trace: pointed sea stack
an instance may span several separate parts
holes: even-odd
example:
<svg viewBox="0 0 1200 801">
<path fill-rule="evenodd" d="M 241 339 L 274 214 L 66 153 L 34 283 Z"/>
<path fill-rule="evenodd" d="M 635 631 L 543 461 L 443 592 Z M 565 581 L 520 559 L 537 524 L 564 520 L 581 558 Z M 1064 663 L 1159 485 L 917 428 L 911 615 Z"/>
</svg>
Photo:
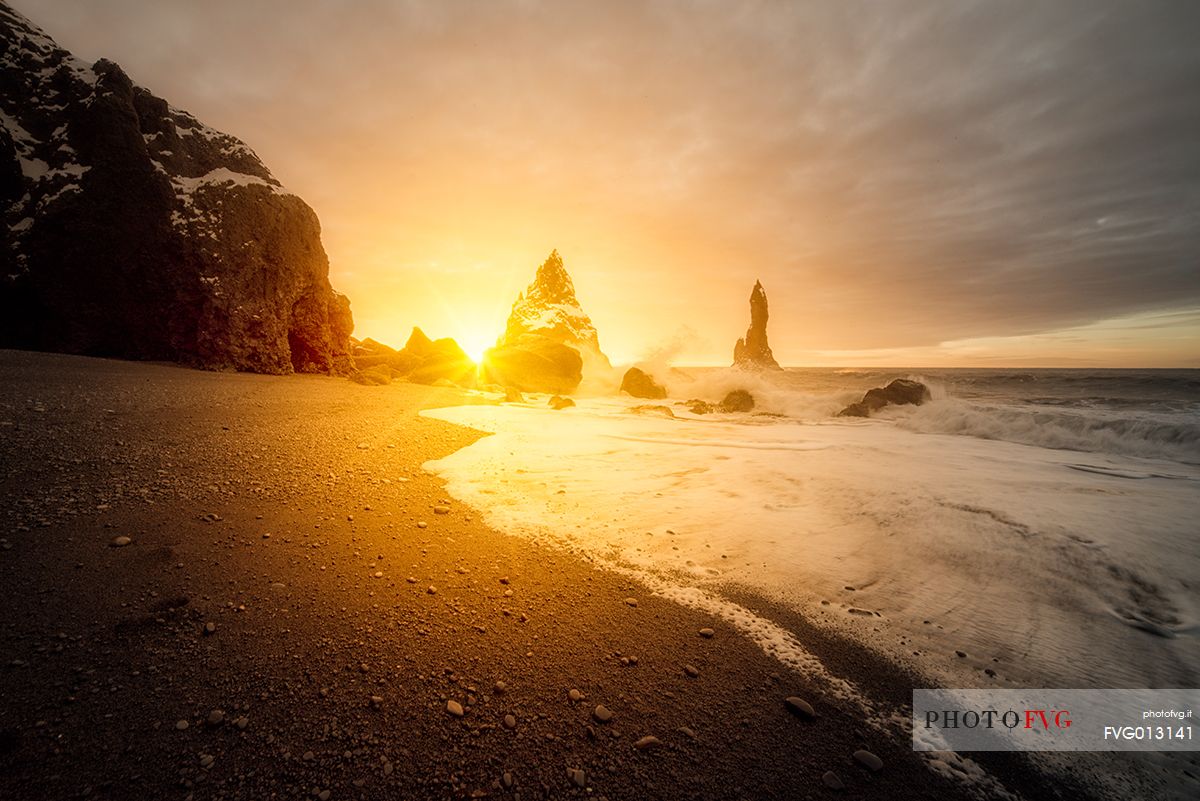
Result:
<svg viewBox="0 0 1200 801">
<path fill-rule="evenodd" d="M 578 387 L 587 365 L 594 364 L 610 367 L 607 357 L 600 351 L 596 329 L 579 304 L 572 281 L 555 249 L 538 269 L 534 280 L 513 305 L 504 335 L 484 356 L 483 371 L 487 381 L 522 391 L 559 393 L 569 393 Z"/>
<path fill-rule="evenodd" d="M 734 366 L 778 370 L 782 369 L 773 356 L 767 340 L 768 304 L 765 292 L 760 282 L 756 281 L 750 297 L 751 322 L 745 337 L 737 341 L 734 350 Z"/>
<path fill-rule="evenodd" d="M 198 367 L 272 373 L 350 371 L 350 302 L 331 288 L 316 213 L 299 198 L 285 190 L 249 147 L 233 136 L 215 130 L 136 84 L 114 63 L 103 59 L 90 66 L 74 57 L 4 2 L 0 6 L 0 347 L 179 362 Z"/>
</svg>

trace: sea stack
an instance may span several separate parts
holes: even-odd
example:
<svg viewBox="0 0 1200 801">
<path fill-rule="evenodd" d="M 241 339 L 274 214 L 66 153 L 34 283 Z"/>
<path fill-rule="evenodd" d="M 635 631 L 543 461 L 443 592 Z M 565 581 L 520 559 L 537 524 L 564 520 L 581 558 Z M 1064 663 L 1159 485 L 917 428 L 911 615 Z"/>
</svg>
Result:
<svg viewBox="0 0 1200 801">
<path fill-rule="evenodd" d="M 272 373 L 350 371 L 350 302 L 331 288 L 316 214 L 301 199 L 286 191 L 250 148 L 233 136 L 215 130 L 134 83 L 116 63 L 102 59 L 91 65 L 81 62 L 8 5 L 0 2 L 0 323 L 0 346 L 123 358 L 174 361 L 198 367 Z"/>
<path fill-rule="evenodd" d="M 568 393 L 576 390 L 588 366 L 611 368 L 609 361 L 600 349 L 596 329 L 579 304 L 572 281 L 558 252 L 554 250 L 537 270 L 534 281 L 519 295 L 512 308 L 504 334 L 484 356 L 483 369 L 486 380 L 522 391 Z"/>
<path fill-rule="evenodd" d="M 756 281 L 750 297 L 751 322 L 745 337 L 737 341 L 734 350 L 734 366 L 762 369 L 782 369 L 773 356 L 767 340 L 768 304 L 765 292 L 760 282 Z"/>
</svg>

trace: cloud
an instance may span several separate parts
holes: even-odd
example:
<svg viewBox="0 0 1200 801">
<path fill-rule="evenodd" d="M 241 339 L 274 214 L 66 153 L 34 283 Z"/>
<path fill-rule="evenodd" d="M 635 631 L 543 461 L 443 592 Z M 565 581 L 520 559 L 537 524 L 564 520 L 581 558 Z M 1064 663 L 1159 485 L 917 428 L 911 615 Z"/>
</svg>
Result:
<svg viewBox="0 0 1200 801">
<path fill-rule="evenodd" d="M 1200 4 L 1185 2 L 862 3 L 584 2 L 186 2 L 18 0 L 19 8 L 82 56 L 113 56 L 142 84 L 250 142 L 275 172 L 319 210 L 337 278 L 343 268 L 353 296 L 385 271 L 401 273 L 433 262 L 494 263 L 504 286 L 516 285 L 554 245 L 563 250 L 605 339 L 630 355 L 680 325 L 702 322 L 719 358 L 745 325 L 744 297 L 756 277 L 771 293 L 773 344 L 787 358 L 812 350 L 920 347 L 947 341 L 1028 334 L 1154 311 L 1200 307 Z M 391 300 L 398 314 L 421 315 L 422 290 Z M 366 290 L 355 305 L 360 322 L 384 319 Z"/>
</svg>

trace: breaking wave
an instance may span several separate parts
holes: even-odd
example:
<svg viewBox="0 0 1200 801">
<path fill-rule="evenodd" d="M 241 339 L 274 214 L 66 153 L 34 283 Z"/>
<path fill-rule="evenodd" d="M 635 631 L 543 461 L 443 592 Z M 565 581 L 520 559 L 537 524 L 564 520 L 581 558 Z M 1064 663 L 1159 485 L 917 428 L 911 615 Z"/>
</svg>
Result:
<svg viewBox="0 0 1200 801">
<path fill-rule="evenodd" d="M 1011 406 L 989 406 L 947 397 L 921 407 L 888 409 L 879 416 L 893 420 L 900 427 L 914 432 L 959 435 L 1052 448 L 1148 458 L 1166 459 L 1191 464 L 1200 464 L 1200 420 L 1193 416 L 1172 415 L 1168 418 L 1144 412 L 1135 417 L 1106 411 L 1051 408 L 1034 408 Z"/>
</svg>

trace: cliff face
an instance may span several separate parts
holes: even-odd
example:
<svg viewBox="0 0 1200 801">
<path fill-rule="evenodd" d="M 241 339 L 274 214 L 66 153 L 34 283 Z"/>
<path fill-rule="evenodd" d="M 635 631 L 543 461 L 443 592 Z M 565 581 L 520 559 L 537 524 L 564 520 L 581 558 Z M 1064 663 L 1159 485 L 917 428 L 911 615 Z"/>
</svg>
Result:
<svg viewBox="0 0 1200 801">
<path fill-rule="evenodd" d="M 610 363 L 600 349 L 596 329 L 579 304 L 572 281 L 556 249 L 538 269 L 534 280 L 515 302 L 507 322 L 505 333 L 485 356 L 483 368 L 487 380 L 524 391 L 570 392 L 577 388 L 587 367 L 611 369 Z"/>
<path fill-rule="evenodd" d="M 734 349 L 734 366 L 774 369 L 782 369 L 773 356 L 767 340 L 768 305 L 765 290 L 757 280 L 750 297 L 751 322 L 745 337 L 738 340 Z"/>
<path fill-rule="evenodd" d="M 353 327 L 348 300 L 331 289 L 317 216 L 302 200 L 286 191 L 244 142 L 208 127 L 137 85 L 114 63 L 102 60 L 90 67 L 63 50 L 25 18 L 0 1 L 0 213 L 0 346 L 141 359 L 169 360 L 206 368 L 270 372 L 344 372 L 349 369 L 349 336 Z"/>
</svg>

